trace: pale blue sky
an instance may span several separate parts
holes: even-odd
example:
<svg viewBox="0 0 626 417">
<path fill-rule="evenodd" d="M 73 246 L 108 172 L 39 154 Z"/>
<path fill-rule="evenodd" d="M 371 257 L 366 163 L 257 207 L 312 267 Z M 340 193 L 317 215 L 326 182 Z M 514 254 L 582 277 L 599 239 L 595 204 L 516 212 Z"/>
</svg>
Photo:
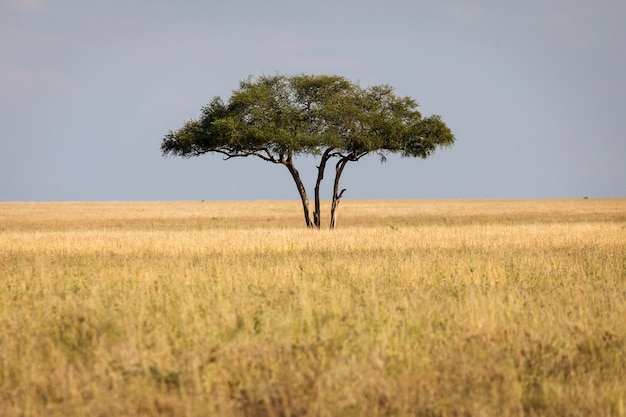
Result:
<svg viewBox="0 0 626 417">
<path fill-rule="evenodd" d="M 345 199 L 424 198 L 481 198 L 626 197 L 626 3 L 622 0 L 438 0 L 316 0 L 217 1 L 155 0 L 0 0 L 0 201 L 119 200 L 211 200 L 298 199 L 297 193 L 286 168 L 251 159 L 223 161 L 216 155 L 187 160 L 161 157 L 159 146 L 163 135 L 198 115 L 200 108 L 218 94 L 226 99 L 242 79 L 254 74 L 332 73 L 342 75 L 363 85 L 392 84 L 398 94 L 411 96 L 420 103 L 423 115 L 440 114 L 456 135 L 458 144 L 425 160 L 391 158 L 382 166 L 375 156 L 347 167 L 343 179 Z M 296 161 L 308 187 L 313 187 L 315 159 L 306 158 Z M 329 198 L 330 181 L 326 181 L 325 198 Z"/>
</svg>

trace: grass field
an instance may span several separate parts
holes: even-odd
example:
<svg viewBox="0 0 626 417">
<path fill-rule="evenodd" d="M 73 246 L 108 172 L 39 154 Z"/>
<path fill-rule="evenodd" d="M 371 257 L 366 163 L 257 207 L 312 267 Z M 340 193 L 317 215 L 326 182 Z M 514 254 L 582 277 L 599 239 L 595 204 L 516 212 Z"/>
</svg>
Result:
<svg viewBox="0 0 626 417">
<path fill-rule="evenodd" d="M 298 202 L 10 203 L 0 203 L 0 416 L 590 416 L 626 416 L 626 199 L 578 200 L 436 201 L 342 201 L 336 230 L 306 231 Z"/>
</svg>

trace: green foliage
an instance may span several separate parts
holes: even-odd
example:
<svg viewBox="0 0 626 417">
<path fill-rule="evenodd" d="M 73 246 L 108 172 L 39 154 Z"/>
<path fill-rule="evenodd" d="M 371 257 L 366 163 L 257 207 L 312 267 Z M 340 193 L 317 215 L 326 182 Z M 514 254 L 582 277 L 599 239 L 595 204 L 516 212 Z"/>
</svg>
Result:
<svg viewBox="0 0 626 417">
<path fill-rule="evenodd" d="M 186 122 L 179 130 L 169 132 L 162 141 L 161 149 L 164 155 L 189 157 L 211 152 L 221 153 L 227 157 L 248 156 L 254 155 L 273 162 L 281 162 L 285 157 L 301 154 L 319 154 L 329 148 L 340 154 L 350 154 L 355 157 L 373 152 L 399 153 L 405 156 L 427 157 L 439 146 L 449 146 L 454 143 L 455 137 L 439 116 L 423 118 L 415 101 L 409 97 L 397 97 L 391 86 L 385 85 L 364 88 L 338 75 L 275 75 L 244 79 L 226 104 L 219 96 L 203 108 L 199 119 Z"/>
</svg>

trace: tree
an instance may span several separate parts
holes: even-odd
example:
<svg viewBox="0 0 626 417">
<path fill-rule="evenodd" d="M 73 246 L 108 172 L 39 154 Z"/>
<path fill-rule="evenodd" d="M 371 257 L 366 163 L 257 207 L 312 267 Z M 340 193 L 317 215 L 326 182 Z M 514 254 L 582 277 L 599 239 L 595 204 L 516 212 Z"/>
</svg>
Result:
<svg viewBox="0 0 626 417">
<path fill-rule="evenodd" d="M 337 207 L 346 189 L 339 190 L 340 179 L 348 162 L 357 162 L 366 155 L 377 154 L 384 163 L 388 154 L 399 154 L 405 157 L 427 158 L 439 147 L 452 146 L 455 137 L 438 115 L 422 118 L 416 101 L 409 97 L 397 97 L 391 86 L 383 85 L 364 88 L 338 75 L 302 75 L 291 76 L 281 75 L 253 77 L 243 80 L 226 103 L 218 96 L 203 108 L 199 119 L 187 121 L 180 129 L 167 133 L 160 144 L 164 156 L 194 157 L 207 153 L 221 153 L 225 159 L 254 156 L 269 162 L 285 166 L 295 182 L 302 204 L 306 226 L 312 228 L 321 228 L 320 189 L 329 160 L 336 159 L 332 198 L 330 228 L 335 227 Z M 307 192 L 293 160 L 302 155 L 314 155 L 320 157 L 314 191 L 313 219 Z"/>
</svg>

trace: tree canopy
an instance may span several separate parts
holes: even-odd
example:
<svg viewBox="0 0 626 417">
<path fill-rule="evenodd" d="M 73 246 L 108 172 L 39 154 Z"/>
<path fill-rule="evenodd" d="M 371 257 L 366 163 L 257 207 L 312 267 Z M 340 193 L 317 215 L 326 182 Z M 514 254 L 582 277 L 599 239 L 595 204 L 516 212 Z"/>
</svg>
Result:
<svg viewBox="0 0 626 417">
<path fill-rule="evenodd" d="M 321 227 L 320 202 L 320 186 L 329 160 L 336 158 L 330 227 L 334 227 L 337 207 L 345 189 L 339 191 L 340 178 L 347 163 L 357 161 L 367 155 L 376 154 L 384 161 L 389 154 L 398 154 L 407 157 L 427 158 L 439 147 L 451 146 L 456 139 L 439 115 L 423 117 L 418 109 L 418 103 L 410 97 L 398 97 L 390 85 L 381 85 L 365 88 L 338 75 L 309 75 L 303 74 L 291 76 L 277 74 L 272 76 L 251 77 L 241 82 L 226 103 L 218 96 L 202 108 L 200 118 L 186 122 L 181 128 L 167 133 L 160 144 L 163 155 L 193 157 L 208 153 L 222 154 L 225 159 L 252 156 L 287 167 L 296 185 L 302 202 L 306 226 Z M 315 186 L 315 208 L 311 219 L 308 196 L 293 159 L 303 155 L 319 156 L 318 174 Z"/>
</svg>

